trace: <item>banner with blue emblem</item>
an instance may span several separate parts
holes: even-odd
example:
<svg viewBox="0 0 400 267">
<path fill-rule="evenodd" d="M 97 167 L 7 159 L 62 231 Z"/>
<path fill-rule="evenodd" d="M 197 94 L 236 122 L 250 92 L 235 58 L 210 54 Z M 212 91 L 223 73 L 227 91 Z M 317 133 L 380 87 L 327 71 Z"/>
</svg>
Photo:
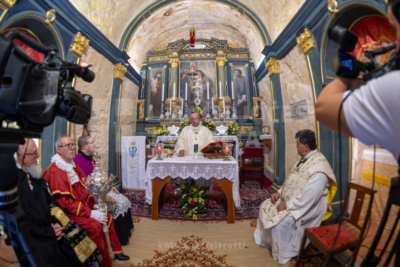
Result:
<svg viewBox="0 0 400 267">
<path fill-rule="evenodd" d="M 148 142 L 145 136 L 122 136 L 121 139 L 121 159 L 122 181 L 122 188 L 126 190 L 144 190 L 145 167 L 146 163 L 146 144 Z"/>
</svg>

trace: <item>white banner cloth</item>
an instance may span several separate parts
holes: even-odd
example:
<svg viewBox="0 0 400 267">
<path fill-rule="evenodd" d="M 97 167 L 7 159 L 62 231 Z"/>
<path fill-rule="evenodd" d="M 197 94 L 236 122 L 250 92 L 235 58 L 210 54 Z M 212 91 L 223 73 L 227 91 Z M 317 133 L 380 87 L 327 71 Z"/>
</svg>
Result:
<svg viewBox="0 0 400 267">
<path fill-rule="evenodd" d="M 240 207 L 239 183 L 238 162 L 232 157 L 230 157 L 231 161 L 225 161 L 222 158 L 210 159 L 202 157 L 202 158 L 195 160 L 193 156 L 181 157 L 174 156 L 174 157 L 161 160 L 152 159 L 148 161 L 146 173 L 145 185 L 146 191 L 146 203 L 151 204 L 152 202 L 152 179 L 157 177 L 163 179 L 169 176 L 173 178 L 181 178 L 183 179 L 192 178 L 196 180 L 202 178 L 209 180 L 213 177 L 219 180 L 225 178 L 234 183 L 232 190 L 234 202 L 236 207 Z"/>
<path fill-rule="evenodd" d="M 268 139 L 272 139 L 272 135 L 260 135 L 259 139 L 260 138 L 262 140 Z"/>
<path fill-rule="evenodd" d="M 145 177 L 146 151 L 146 141 L 147 141 L 145 136 L 121 136 L 121 159 L 122 181 L 122 189 L 145 189 L 144 183 Z"/>
<path fill-rule="evenodd" d="M 213 135 L 215 141 L 234 141 L 235 143 L 235 159 L 238 160 L 239 152 L 239 148 L 238 139 L 236 135 L 223 136 Z M 168 141 L 176 141 L 178 140 L 178 136 L 157 136 L 156 143 Z"/>
</svg>

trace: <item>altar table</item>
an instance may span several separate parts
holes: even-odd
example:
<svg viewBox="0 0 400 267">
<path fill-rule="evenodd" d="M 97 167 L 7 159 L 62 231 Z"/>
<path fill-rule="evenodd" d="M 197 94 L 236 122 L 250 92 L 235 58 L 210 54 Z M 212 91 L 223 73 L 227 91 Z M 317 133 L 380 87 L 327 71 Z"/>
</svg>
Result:
<svg viewBox="0 0 400 267">
<path fill-rule="evenodd" d="M 152 204 L 152 220 L 158 220 L 159 201 L 163 199 L 165 194 L 165 186 L 170 179 L 179 178 L 185 179 L 190 178 L 195 179 L 203 178 L 208 180 L 211 179 L 218 183 L 224 192 L 227 200 L 227 223 L 235 223 L 235 207 L 240 207 L 239 183 L 238 162 L 232 157 L 230 157 L 231 161 L 226 161 L 222 158 L 210 159 L 202 157 L 196 160 L 193 156 L 179 157 L 175 156 L 171 158 L 164 158 L 164 160 L 157 160 L 154 158 L 148 161 L 145 180 L 146 196 L 146 203 Z"/>
</svg>

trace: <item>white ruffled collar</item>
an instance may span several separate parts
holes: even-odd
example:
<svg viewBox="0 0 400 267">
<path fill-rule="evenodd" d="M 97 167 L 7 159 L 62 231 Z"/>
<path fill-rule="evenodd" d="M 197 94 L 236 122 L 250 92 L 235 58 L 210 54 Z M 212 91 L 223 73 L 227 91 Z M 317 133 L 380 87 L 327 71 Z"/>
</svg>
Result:
<svg viewBox="0 0 400 267">
<path fill-rule="evenodd" d="M 59 154 L 55 154 L 51 159 L 51 163 L 55 163 L 58 168 L 64 171 L 69 173 L 71 184 L 72 185 L 78 182 L 79 182 L 79 178 L 76 173 L 74 169 L 76 166 L 74 161 L 73 160 L 71 164 L 63 160 Z"/>
</svg>

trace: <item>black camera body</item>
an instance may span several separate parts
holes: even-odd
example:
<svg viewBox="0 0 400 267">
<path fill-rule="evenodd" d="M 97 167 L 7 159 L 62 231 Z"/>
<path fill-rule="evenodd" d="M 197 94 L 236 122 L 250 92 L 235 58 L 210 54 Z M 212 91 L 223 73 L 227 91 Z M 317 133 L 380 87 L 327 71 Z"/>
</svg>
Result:
<svg viewBox="0 0 400 267">
<path fill-rule="evenodd" d="M 364 63 L 359 61 L 352 55 L 347 52 L 353 51 L 358 39 L 358 37 L 351 32 L 341 26 L 335 25 L 328 30 L 329 37 L 341 47 L 337 49 L 333 58 L 334 71 L 339 77 L 350 78 L 357 78 L 362 72 L 366 73 L 363 76 L 363 80 L 366 81 L 376 78 L 392 71 L 400 69 L 400 58 L 397 53 L 393 53 L 385 64 L 381 65 L 375 60 L 375 56 L 384 54 L 396 48 L 396 42 L 371 51 L 365 51 L 364 55 L 370 60 L 370 62 Z"/>
</svg>

